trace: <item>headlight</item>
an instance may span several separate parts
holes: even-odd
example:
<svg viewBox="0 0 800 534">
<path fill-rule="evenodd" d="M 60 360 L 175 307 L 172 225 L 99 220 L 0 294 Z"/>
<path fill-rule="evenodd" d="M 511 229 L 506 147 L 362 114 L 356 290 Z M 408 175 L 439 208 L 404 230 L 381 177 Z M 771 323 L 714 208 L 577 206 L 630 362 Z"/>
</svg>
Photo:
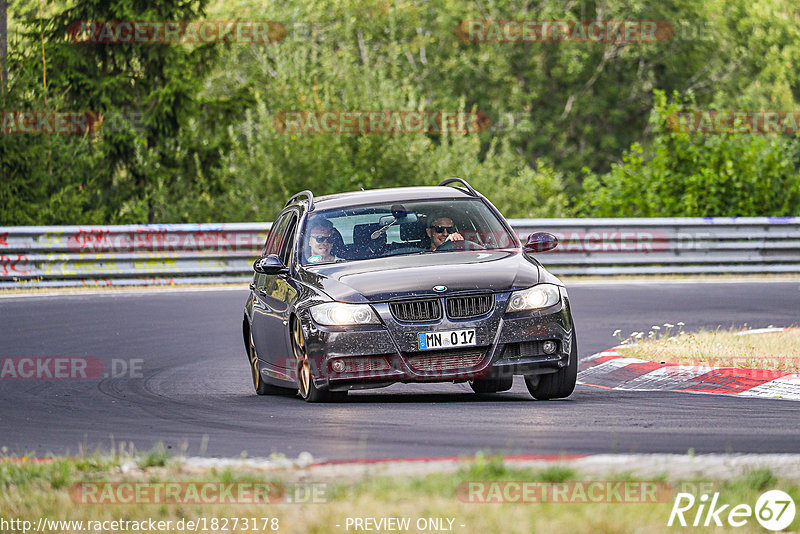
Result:
<svg viewBox="0 0 800 534">
<path fill-rule="evenodd" d="M 335 326 L 352 325 L 375 324 L 380 324 L 380 320 L 369 304 L 347 304 L 332 302 L 314 306 L 310 308 L 311 315 L 314 321 L 322 325 Z"/>
<path fill-rule="evenodd" d="M 551 284 L 540 284 L 527 289 L 513 292 L 510 297 L 507 308 L 507 312 L 514 312 L 526 310 L 537 310 L 547 308 L 557 304 L 560 300 L 560 295 L 558 286 Z"/>
</svg>

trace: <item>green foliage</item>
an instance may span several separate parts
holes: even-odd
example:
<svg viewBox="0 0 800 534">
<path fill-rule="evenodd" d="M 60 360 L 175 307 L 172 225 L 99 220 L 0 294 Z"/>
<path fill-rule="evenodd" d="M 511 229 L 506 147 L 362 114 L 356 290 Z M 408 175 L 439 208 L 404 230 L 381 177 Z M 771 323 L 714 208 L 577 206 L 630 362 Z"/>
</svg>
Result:
<svg viewBox="0 0 800 534">
<path fill-rule="evenodd" d="M 350 134 L 332 133 L 285 133 L 274 124 L 280 113 L 295 110 L 321 111 L 432 110 L 409 80 L 397 76 L 399 58 L 395 55 L 370 53 L 366 64 L 358 46 L 338 48 L 335 55 L 320 55 L 312 42 L 296 36 L 289 36 L 278 48 L 233 48 L 229 62 L 249 67 L 238 74 L 250 82 L 256 104 L 237 128 L 230 128 L 231 146 L 226 170 L 229 182 L 249 176 L 227 199 L 227 206 L 242 206 L 239 213 L 229 215 L 241 220 L 270 219 L 292 193 L 308 188 L 318 194 L 373 188 L 428 184 L 433 185 L 450 176 L 464 177 L 491 199 L 496 200 L 509 216 L 558 216 L 566 211 L 566 203 L 559 174 L 543 162 L 531 169 L 507 141 L 491 140 L 486 147 L 475 133 L 437 135 L 373 133 Z M 210 84 L 219 92 L 229 91 L 236 84 L 221 74 Z M 444 110 L 469 111 L 463 99 Z"/>
<path fill-rule="evenodd" d="M 678 98 L 669 104 L 663 92 L 658 92 L 652 118 L 653 126 L 657 134 L 646 152 L 641 145 L 635 143 L 624 157 L 622 165 L 616 165 L 606 175 L 589 174 L 584 181 L 584 193 L 580 208 L 580 214 L 601 217 L 708 216 L 779 216 L 800 215 L 800 173 L 796 168 L 800 151 L 797 139 L 775 135 L 725 134 L 702 135 L 672 131 L 667 125 L 670 115 L 682 109 Z"/>
<path fill-rule="evenodd" d="M 773 488 L 778 483 L 778 478 L 774 475 L 770 469 L 766 468 L 756 469 L 746 474 L 743 478 L 747 486 L 762 491 Z"/>
<path fill-rule="evenodd" d="M 227 185 L 199 180 L 200 170 L 214 169 L 227 148 L 223 125 L 249 101 L 235 92 L 227 98 L 207 99 L 201 95 L 202 82 L 216 61 L 217 46 L 138 43 L 116 44 L 77 44 L 69 40 L 69 27 L 75 21 L 134 20 L 192 20 L 204 17 L 205 0 L 159 2 L 91 0 L 80 2 L 54 16 L 24 21 L 26 31 L 18 53 L 10 62 L 14 76 L 2 108 L 94 112 L 105 118 L 122 117 L 112 128 L 109 120 L 97 133 L 48 135 L 44 134 L 4 135 L 0 141 L 3 162 L 5 208 L 0 213 L 0 224 L 40 223 L 147 222 L 169 219 L 172 201 L 200 182 L 206 196 L 228 189 Z M 199 121 L 204 135 L 198 137 L 185 134 L 185 124 Z"/>
<path fill-rule="evenodd" d="M 141 123 L 83 135 L 0 134 L 0 224 L 59 224 L 269 220 L 290 194 L 308 188 L 319 194 L 358 189 L 435 183 L 450 176 L 463 176 L 510 217 L 717 215 L 797 215 L 797 140 L 770 136 L 691 136 L 665 130 L 665 117 L 674 109 L 797 109 L 800 102 L 800 13 L 794 0 L 667 0 L 657 3 L 620 0 L 524 3 L 508 0 L 485 3 L 432 0 L 422 3 L 357 0 L 282 2 L 271 0 L 50 0 L 21 0 L 10 7 L 10 85 L 2 90 L 2 110 L 91 110 L 109 117 L 118 114 L 141 117 Z M 65 32 L 75 20 L 203 20 L 273 20 L 285 23 L 287 36 L 278 44 L 73 44 Z M 490 130 L 477 134 L 284 134 L 275 126 L 275 116 L 288 111 L 409 110 L 481 111 L 491 118 Z M 652 43 L 474 42 L 461 40 L 456 28 L 468 20 L 593 20 L 667 20 L 676 32 L 668 39 Z M 676 95 L 668 105 L 663 95 Z"/>
<path fill-rule="evenodd" d="M 17 133 L 2 133 L 0 137 L 0 225 L 21 225 L 58 224 L 68 221 L 87 223 L 103 223 L 105 214 L 98 206 L 97 174 L 100 168 L 101 154 L 93 148 L 90 137 Z M 3 111 L 10 113 L 21 110 L 40 109 L 44 107 L 38 94 L 42 83 L 15 52 L 9 58 L 9 89 L 1 95 Z M 54 97 L 48 102 L 50 109 L 65 109 L 64 99 Z M 5 126 L 11 128 L 6 121 Z"/>
<path fill-rule="evenodd" d="M 170 458 L 170 455 L 162 443 L 159 443 L 150 451 L 144 454 L 137 462 L 138 466 L 143 469 L 150 467 L 165 467 Z"/>
</svg>

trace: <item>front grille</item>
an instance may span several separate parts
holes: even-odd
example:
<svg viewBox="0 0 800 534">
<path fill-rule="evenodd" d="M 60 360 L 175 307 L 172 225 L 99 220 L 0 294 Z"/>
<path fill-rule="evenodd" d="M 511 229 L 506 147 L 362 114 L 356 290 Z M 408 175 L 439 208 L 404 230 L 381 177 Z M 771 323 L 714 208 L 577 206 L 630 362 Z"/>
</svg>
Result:
<svg viewBox="0 0 800 534">
<path fill-rule="evenodd" d="M 446 305 L 447 315 L 452 318 L 468 318 L 477 317 L 486 314 L 493 308 L 494 302 L 494 294 L 487 295 L 479 295 L 455 297 L 450 297 L 446 299 Z"/>
<path fill-rule="evenodd" d="M 406 322 L 431 321 L 440 319 L 442 316 L 442 308 L 439 299 L 428 299 L 424 300 L 397 302 L 390 303 L 390 310 L 395 319 Z"/>
<path fill-rule="evenodd" d="M 391 367 L 385 357 L 352 357 L 350 358 L 343 358 L 345 365 L 345 373 L 365 373 L 377 371 L 389 370 Z"/>
<path fill-rule="evenodd" d="M 485 357 L 485 351 L 480 349 L 478 350 L 472 349 L 470 350 L 460 350 L 438 351 L 418 353 L 407 358 L 408 363 L 412 370 L 426 372 L 470 369 L 480 364 Z"/>
<path fill-rule="evenodd" d="M 506 345 L 502 356 L 503 359 L 508 359 L 525 358 L 541 356 L 558 356 L 559 351 L 551 355 L 547 355 L 543 350 L 542 345 L 545 341 L 530 341 L 528 342 L 512 343 Z"/>
</svg>

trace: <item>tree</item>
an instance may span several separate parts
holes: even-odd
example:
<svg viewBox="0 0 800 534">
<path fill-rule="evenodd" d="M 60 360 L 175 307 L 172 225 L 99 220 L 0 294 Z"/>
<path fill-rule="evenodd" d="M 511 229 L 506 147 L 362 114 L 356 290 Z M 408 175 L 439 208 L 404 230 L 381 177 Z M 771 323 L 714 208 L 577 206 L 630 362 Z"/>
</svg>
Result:
<svg viewBox="0 0 800 534">
<path fill-rule="evenodd" d="M 87 184 L 109 222 L 153 222 L 163 219 L 175 198 L 194 193 L 198 196 L 216 194 L 227 187 L 210 181 L 202 184 L 203 191 L 197 191 L 198 180 L 218 165 L 227 150 L 225 128 L 249 101 L 238 93 L 222 98 L 204 98 L 201 85 L 216 61 L 219 45 L 215 43 L 195 45 L 143 42 L 115 43 L 74 43 L 74 29 L 77 21 L 193 21 L 203 18 L 206 0 L 150 2 L 146 0 L 86 0 L 49 18 L 33 19 L 27 23 L 26 48 L 18 57 L 19 67 L 33 74 L 36 79 L 47 80 L 46 86 L 17 84 L 19 92 L 32 91 L 35 96 L 26 103 L 34 109 L 49 109 L 55 103 L 67 110 L 88 110 L 103 118 L 103 128 L 83 143 L 87 151 L 99 156 L 93 167 L 80 169 L 85 175 L 80 183 L 92 179 Z M 71 165 L 48 164 L 49 172 L 56 175 L 72 172 Z M 12 152 L 6 173 L 20 174 L 13 168 L 19 164 Z M 185 131 L 190 122 L 204 133 L 200 137 Z M 44 177 L 29 176 L 25 179 L 40 179 Z"/>
<path fill-rule="evenodd" d="M 589 174 L 584 181 L 584 193 L 580 209 L 581 215 L 600 217 L 740 216 L 800 216 L 800 143 L 797 138 L 775 134 L 709 134 L 683 133 L 670 128 L 669 118 L 684 107 L 677 96 L 669 104 L 663 92 L 656 92 L 656 105 L 651 118 L 657 136 L 646 149 L 636 142 L 624 158 L 624 162 L 603 175 Z"/>
</svg>

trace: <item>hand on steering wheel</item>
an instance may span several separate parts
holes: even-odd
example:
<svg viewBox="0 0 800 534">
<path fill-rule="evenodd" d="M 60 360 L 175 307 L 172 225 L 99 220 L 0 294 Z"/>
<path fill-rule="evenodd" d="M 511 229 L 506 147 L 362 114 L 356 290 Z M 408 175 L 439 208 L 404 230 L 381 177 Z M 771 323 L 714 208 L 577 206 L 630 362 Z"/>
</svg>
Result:
<svg viewBox="0 0 800 534">
<path fill-rule="evenodd" d="M 460 240 L 446 241 L 436 249 L 437 251 L 460 250 L 483 250 L 485 247 L 473 241 L 469 240 L 462 239 Z"/>
</svg>

